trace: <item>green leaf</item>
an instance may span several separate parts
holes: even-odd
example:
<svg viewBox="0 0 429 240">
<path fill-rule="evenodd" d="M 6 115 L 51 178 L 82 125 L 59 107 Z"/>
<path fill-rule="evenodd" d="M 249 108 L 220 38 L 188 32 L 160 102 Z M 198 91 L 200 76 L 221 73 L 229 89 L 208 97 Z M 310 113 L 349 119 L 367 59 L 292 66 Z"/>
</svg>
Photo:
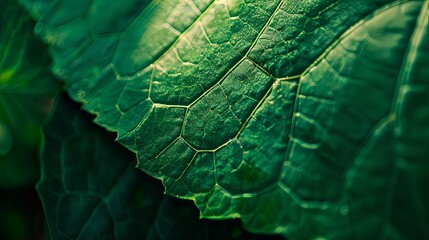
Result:
<svg viewBox="0 0 429 240">
<path fill-rule="evenodd" d="M 53 239 L 207 239 L 265 239 L 265 236 L 252 235 L 247 232 L 236 222 L 218 222 L 203 220 L 199 220 L 195 207 L 187 202 L 164 195 L 159 182 L 154 180 L 135 168 L 130 160 L 134 160 L 134 155 L 114 141 L 114 137 L 92 123 L 92 117 L 80 111 L 79 106 L 64 96 L 58 103 L 51 119 L 44 129 L 45 137 L 44 147 L 42 155 L 42 178 L 37 186 L 44 208 Z M 270 239 L 281 239 L 278 235 Z"/>
<path fill-rule="evenodd" d="M 44 8 L 35 30 L 53 47 L 54 72 L 69 84 L 68 91 L 75 100 L 85 103 L 84 109 L 97 115 L 96 122 L 110 130 L 118 132 L 118 141 L 138 155 L 138 168 L 163 181 L 168 194 L 195 201 L 203 217 L 219 219 L 240 217 L 247 228 L 255 232 L 284 233 L 293 238 L 303 239 L 323 237 L 328 239 L 429 238 L 427 194 L 423 186 L 427 179 L 429 134 L 427 129 L 428 107 L 428 1 L 330 1 L 326 0 L 298 1 L 134 1 L 125 4 L 117 0 L 108 6 L 102 1 L 84 1 L 70 11 L 68 0 L 62 0 Z M 416 222 L 405 222 L 412 217 Z"/>
<path fill-rule="evenodd" d="M 34 24 L 27 13 L 13 0 L 0 1 L 0 122 L 0 188 L 34 184 L 39 176 L 39 165 L 37 157 L 37 150 L 40 139 L 40 126 L 48 113 L 55 94 L 59 88 L 59 83 L 52 75 L 49 68 L 51 63 L 50 58 L 47 52 L 48 48 L 33 33 Z"/>
</svg>

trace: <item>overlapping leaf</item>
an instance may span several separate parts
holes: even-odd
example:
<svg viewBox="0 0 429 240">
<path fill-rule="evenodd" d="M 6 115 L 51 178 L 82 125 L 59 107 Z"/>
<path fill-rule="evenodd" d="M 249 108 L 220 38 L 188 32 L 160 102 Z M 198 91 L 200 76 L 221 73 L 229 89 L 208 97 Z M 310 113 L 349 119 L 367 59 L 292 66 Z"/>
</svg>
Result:
<svg viewBox="0 0 429 240">
<path fill-rule="evenodd" d="M 39 166 L 37 157 L 37 150 L 40 138 L 40 126 L 49 111 L 52 100 L 56 92 L 59 88 L 59 84 L 50 73 L 50 58 L 47 52 L 47 48 L 38 37 L 33 34 L 34 23 L 20 5 L 13 0 L 0 1 L 0 122 L 0 187 L 13 187 L 28 184 L 33 184 L 39 176 Z"/>
<path fill-rule="evenodd" d="M 71 1 L 62 0 L 38 9 L 39 22 L 35 29 L 52 46 L 55 73 L 69 84 L 69 92 L 75 100 L 85 103 L 84 108 L 98 116 L 96 122 L 118 133 L 118 140 L 138 155 L 139 167 L 154 177 L 162 179 L 168 193 L 195 201 L 203 217 L 224 218 L 240 217 L 250 230 L 264 232 L 282 232 L 297 238 L 358 238 L 427 236 L 427 197 L 423 187 L 429 156 L 425 147 L 428 143 L 427 117 L 428 5 L 428 1 L 241 1 L 237 0 L 199 1 L 132 1 L 128 2 L 82 1 L 70 8 Z M 404 216 L 412 216 L 418 219 L 416 224 L 400 223 Z"/>
<path fill-rule="evenodd" d="M 59 102 L 51 119 L 45 128 L 45 144 L 42 156 L 42 178 L 37 187 L 42 200 L 53 239 L 197 239 L 282 239 L 276 235 L 272 237 L 253 235 L 243 230 L 238 222 L 226 222 L 202 221 L 198 219 L 198 214 L 193 206 L 188 203 L 163 194 L 161 185 L 134 167 L 134 155 L 114 141 L 113 137 L 91 122 L 92 118 L 79 110 L 79 105 L 64 97 Z"/>
</svg>

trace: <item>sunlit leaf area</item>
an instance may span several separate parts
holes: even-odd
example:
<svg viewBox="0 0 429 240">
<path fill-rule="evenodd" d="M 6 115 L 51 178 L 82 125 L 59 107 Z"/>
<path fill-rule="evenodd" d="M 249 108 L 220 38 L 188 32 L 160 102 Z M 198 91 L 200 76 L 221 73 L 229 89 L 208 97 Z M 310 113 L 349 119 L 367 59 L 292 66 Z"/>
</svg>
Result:
<svg viewBox="0 0 429 240">
<path fill-rule="evenodd" d="M 11 240 L 129 239 L 306 240 L 390 239 L 394 240 L 429 239 L 429 0 L 78 0 L 0 0 L 0 239 Z"/>
</svg>

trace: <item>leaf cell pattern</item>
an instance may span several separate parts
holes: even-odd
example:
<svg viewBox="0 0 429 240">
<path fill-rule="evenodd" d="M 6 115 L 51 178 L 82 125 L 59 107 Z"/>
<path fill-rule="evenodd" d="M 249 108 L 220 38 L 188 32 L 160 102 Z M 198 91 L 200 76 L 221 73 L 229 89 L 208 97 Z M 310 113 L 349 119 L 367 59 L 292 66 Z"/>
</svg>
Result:
<svg viewBox="0 0 429 240">
<path fill-rule="evenodd" d="M 234 220 L 218 222 L 198 219 L 198 213 L 192 203 L 163 194 L 162 187 L 159 183 L 134 167 L 133 162 L 135 158 L 133 154 L 122 146 L 114 141 L 114 135 L 106 132 L 100 127 L 91 122 L 93 117 L 79 110 L 80 105 L 75 103 L 64 94 L 58 101 L 54 111 L 48 123 L 44 128 L 44 143 L 42 155 L 42 177 L 37 186 L 40 197 L 43 203 L 52 238 L 57 240 L 70 239 L 170 239 L 216 239 L 220 240 L 227 239 L 235 240 L 246 239 L 254 240 L 263 239 L 283 239 L 280 235 L 274 236 L 267 236 L 251 234 L 243 229 L 239 222 Z"/>
<path fill-rule="evenodd" d="M 402 105 L 424 101 L 427 59 L 428 1 L 334 1 L 320 0 L 300 2 L 294 1 L 185 0 L 165 1 L 131 1 L 125 4 L 114 1 L 108 6 L 101 1 L 84 1 L 69 12 L 64 12 L 69 1 L 54 1 L 51 5 L 28 4 L 40 21 L 35 30 L 53 47 L 54 72 L 69 84 L 68 91 L 75 100 L 84 103 L 84 109 L 97 115 L 96 122 L 110 130 L 118 132 L 118 141 L 138 155 L 138 168 L 163 181 L 168 194 L 194 200 L 203 217 L 218 219 L 240 217 L 247 228 L 257 232 L 285 233 L 294 238 L 323 237 L 330 239 L 404 234 L 389 212 L 397 198 L 391 185 L 396 186 L 399 163 L 412 147 L 400 139 L 413 139 L 418 142 L 412 155 L 423 169 L 427 169 L 427 153 L 420 149 L 428 140 L 427 130 L 422 136 L 405 130 L 414 120 L 422 124 L 426 111 L 412 113 L 413 121 L 404 113 L 413 109 Z M 367 215 L 371 215 L 372 223 L 364 223 Z M 358 230 L 365 227 L 374 228 L 365 233 Z M 428 234 L 421 226 L 416 234 Z M 366 189 L 369 177 L 374 179 Z M 416 185 L 415 179 L 405 184 Z M 376 196 L 370 201 L 367 195 Z M 386 201 L 393 203 L 384 207 Z"/>
</svg>

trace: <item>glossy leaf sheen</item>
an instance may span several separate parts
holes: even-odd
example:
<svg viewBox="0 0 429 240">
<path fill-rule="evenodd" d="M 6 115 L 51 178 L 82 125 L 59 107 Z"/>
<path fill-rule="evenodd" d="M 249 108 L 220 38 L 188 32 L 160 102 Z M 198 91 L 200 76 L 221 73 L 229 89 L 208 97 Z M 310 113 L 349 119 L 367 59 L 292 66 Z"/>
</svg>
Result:
<svg viewBox="0 0 429 240">
<path fill-rule="evenodd" d="M 39 20 L 36 30 L 52 47 L 55 62 L 54 72 L 69 83 L 69 92 L 75 100 L 85 103 L 83 108 L 97 115 L 96 122 L 118 133 L 118 141 L 138 154 L 138 167 L 153 176 L 162 180 L 168 194 L 195 201 L 203 217 L 219 219 L 240 217 L 248 229 L 259 232 L 281 232 L 296 238 L 354 238 L 365 239 L 386 236 L 390 238 L 428 237 L 428 212 L 423 184 L 427 178 L 423 173 L 429 169 L 427 146 L 429 142 L 428 117 L 428 1 L 331 1 L 327 0 L 301 1 L 178 0 L 170 1 L 131 1 L 125 4 L 118 0 L 107 5 L 102 1 L 82 1 L 70 11 L 67 7 L 72 1 L 64 0 L 47 5 L 34 4 Z M 406 216 L 417 218 L 418 224 L 405 223 Z"/>
</svg>

